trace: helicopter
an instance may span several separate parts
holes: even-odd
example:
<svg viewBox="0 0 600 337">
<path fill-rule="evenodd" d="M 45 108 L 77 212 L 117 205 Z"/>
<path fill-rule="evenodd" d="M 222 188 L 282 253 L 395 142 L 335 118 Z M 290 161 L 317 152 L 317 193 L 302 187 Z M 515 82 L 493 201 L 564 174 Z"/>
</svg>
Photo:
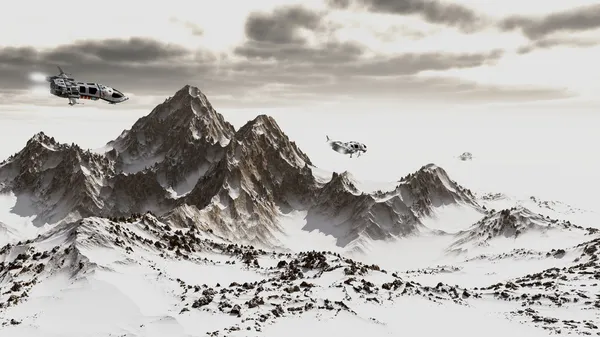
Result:
<svg viewBox="0 0 600 337">
<path fill-rule="evenodd" d="M 55 96 L 68 99 L 70 107 L 76 104 L 83 104 L 78 102 L 79 99 L 86 99 L 95 101 L 100 100 L 106 101 L 110 104 L 115 104 L 127 101 L 129 98 L 120 91 L 114 88 L 98 83 L 88 82 L 86 83 L 77 81 L 68 74 L 64 72 L 60 66 L 57 66 L 59 73 L 58 75 L 50 76 L 45 78 L 47 82 L 50 82 L 50 93 Z"/>
<path fill-rule="evenodd" d="M 345 154 L 349 154 L 351 159 L 356 152 L 359 158 L 361 154 L 367 152 L 367 146 L 362 143 L 354 141 L 343 142 L 338 140 L 331 140 L 327 135 L 326 137 L 327 141 L 331 148 L 335 151 L 339 153 Z"/>
</svg>

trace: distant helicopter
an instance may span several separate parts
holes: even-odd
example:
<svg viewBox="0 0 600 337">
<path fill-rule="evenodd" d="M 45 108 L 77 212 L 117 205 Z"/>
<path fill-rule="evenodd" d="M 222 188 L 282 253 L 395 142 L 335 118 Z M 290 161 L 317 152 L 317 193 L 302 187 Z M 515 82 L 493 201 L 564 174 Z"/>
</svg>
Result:
<svg viewBox="0 0 600 337">
<path fill-rule="evenodd" d="M 367 152 L 367 147 L 365 144 L 354 141 L 342 142 L 343 141 L 331 140 L 327 135 L 326 137 L 328 142 L 331 148 L 335 151 L 339 153 L 345 154 L 349 154 L 351 159 L 356 152 L 359 158 L 361 154 Z"/>
<path fill-rule="evenodd" d="M 58 75 L 45 77 L 46 81 L 50 83 L 50 93 L 61 98 L 68 98 L 70 107 L 76 104 L 83 104 L 78 102 L 78 99 L 100 100 L 100 99 L 112 104 L 120 103 L 128 100 L 129 98 L 119 91 L 113 88 L 97 83 L 89 83 L 77 82 L 62 70 L 60 66 L 57 66 L 60 72 Z"/>
</svg>

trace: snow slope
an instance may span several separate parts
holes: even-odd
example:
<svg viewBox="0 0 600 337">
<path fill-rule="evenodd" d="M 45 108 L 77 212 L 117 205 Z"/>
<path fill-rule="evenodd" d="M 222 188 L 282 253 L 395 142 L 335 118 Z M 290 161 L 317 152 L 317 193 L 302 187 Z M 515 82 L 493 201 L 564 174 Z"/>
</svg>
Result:
<svg viewBox="0 0 600 337">
<path fill-rule="evenodd" d="M 411 280 L 396 272 L 324 252 L 287 254 L 258 250 L 251 247 L 217 243 L 197 237 L 195 230 L 187 231 L 168 229 L 153 216 L 148 214 L 119 223 L 100 218 L 90 218 L 57 227 L 27 243 L 3 248 L 1 253 L 8 270 L 2 271 L 3 305 L 1 316 L 4 325 L 0 335 L 7 336 L 47 335 L 52 336 L 158 336 L 162 335 L 179 336 L 227 335 L 232 336 L 274 335 L 299 324 L 322 334 L 341 324 L 356 327 L 355 335 L 368 332 L 378 336 L 412 333 L 439 333 L 442 323 L 445 331 L 461 331 L 469 335 L 485 333 L 500 336 L 509 333 L 525 336 L 543 336 L 543 330 L 519 324 L 518 320 L 533 320 L 526 314 L 515 314 L 508 320 L 502 316 L 518 310 L 519 305 L 512 306 L 495 298 L 491 290 L 447 285 L 442 274 L 434 284 Z M 582 303 L 573 305 L 582 307 L 577 316 L 560 307 L 553 310 L 553 299 L 549 297 L 540 303 L 545 315 L 556 315 L 565 319 L 576 319 L 573 331 L 586 331 L 586 323 L 594 320 L 594 311 L 584 311 L 594 305 Z M 571 301 L 582 294 L 591 297 L 592 292 L 577 289 L 563 295 Z M 513 281 L 520 286 L 505 291 L 520 294 L 525 287 L 526 278 Z M 479 317 L 486 325 L 474 323 L 473 317 Z M 435 321 L 435 325 L 422 324 L 423 319 Z M 543 325 L 567 328 L 564 323 Z M 490 327 L 498 328 L 490 333 Z"/>
</svg>

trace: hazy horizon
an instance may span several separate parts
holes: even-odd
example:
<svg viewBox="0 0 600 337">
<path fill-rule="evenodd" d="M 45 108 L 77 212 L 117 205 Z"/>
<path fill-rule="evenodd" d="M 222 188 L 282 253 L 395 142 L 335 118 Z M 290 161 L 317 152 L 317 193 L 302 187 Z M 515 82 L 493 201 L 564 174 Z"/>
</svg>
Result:
<svg viewBox="0 0 600 337">
<path fill-rule="evenodd" d="M 600 166 L 595 155 L 586 151 L 587 146 L 600 143 L 600 136 L 594 127 L 600 124 L 600 116 L 584 112 L 570 114 L 567 119 L 562 113 L 544 114 L 542 119 L 537 113 L 475 112 L 382 112 L 367 114 L 317 110 L 294 113 L 284 109 L 246 110 L 231 110 L 215 107 L 236 129 L 259 114 L 266 114 L 274 117 L 282 129 L 311 159 L 316 166 L 329 171 L 349 171 L 358 179 L 370 181 L 394 181 L 428 163 L 434 163 L 446 169 L 452 178 L 465 187 L 480 191 L 514 194 L 523 197 L 532 196 L 570 203 L 575 206 L 600 211 L 589 195 L 600 186 L 595 176 Z M 41 131 L 63 143 L 75 142 L 84 148 L 97 149 L 119 136 L 123 130 L 129 129 L 138 118 L 148 114 L 151 110 L 142 110 L 125 112 L 85 109 L 56 108 L 64 111 L 60 118 L 51 112 L 40 111 L 23 113 L 8 119 L 5 113 L 0 112 L 3 122 L 0 126 L 0 134 L 14 134 L 10 142 L 0 147 L 0 158 L 4 159 L 23 148 L 27 140 L 36 133 Z M 335 139 L 361 141 L 369 145 L 369 151 L 361 157 L 352 159 L 332 151 L 325 143 L 325 134 Z M 462 162 L 457 158 L 462 152 L 472 152 L 474 161 Z"/>
</svg>

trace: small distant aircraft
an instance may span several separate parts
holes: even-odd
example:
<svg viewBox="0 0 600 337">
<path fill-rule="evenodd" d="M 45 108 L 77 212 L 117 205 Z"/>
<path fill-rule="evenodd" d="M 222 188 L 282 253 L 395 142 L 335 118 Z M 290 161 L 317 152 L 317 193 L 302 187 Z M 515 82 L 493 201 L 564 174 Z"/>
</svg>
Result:
<svg viewBox="0 0 600 337">
<path fill-rule="evenodd" d="M 328 142 L 331 148 L 335 151 L 339 153 L 345 154 L 349 154 L 352 159 L 353 154 L 357 153 L 357 157 L 360 157 L 361 154 L 367 152 L 367 147 L 365 144 L 354 141 L 342 142 L 343 141 L 331 140 L 327 135 L 326 137 Z"/>
<path fill-rule="evenodd" d="M 57 66 L 60 72 L 58 75 L 46 77 L 46 81 L 50 83 L 50 93 L 61 98 L 68 98 L 70 107 L 76 104 L 83 104 L 78 102 L 78 99 L 103 100 L 111 104 L 121 103 L 129 99 L 129 98 L 119 91 L 113 88 L 97 83 L 91 83 L 77 82 L 62 70 L 60 66 Z"/>
</svg>

